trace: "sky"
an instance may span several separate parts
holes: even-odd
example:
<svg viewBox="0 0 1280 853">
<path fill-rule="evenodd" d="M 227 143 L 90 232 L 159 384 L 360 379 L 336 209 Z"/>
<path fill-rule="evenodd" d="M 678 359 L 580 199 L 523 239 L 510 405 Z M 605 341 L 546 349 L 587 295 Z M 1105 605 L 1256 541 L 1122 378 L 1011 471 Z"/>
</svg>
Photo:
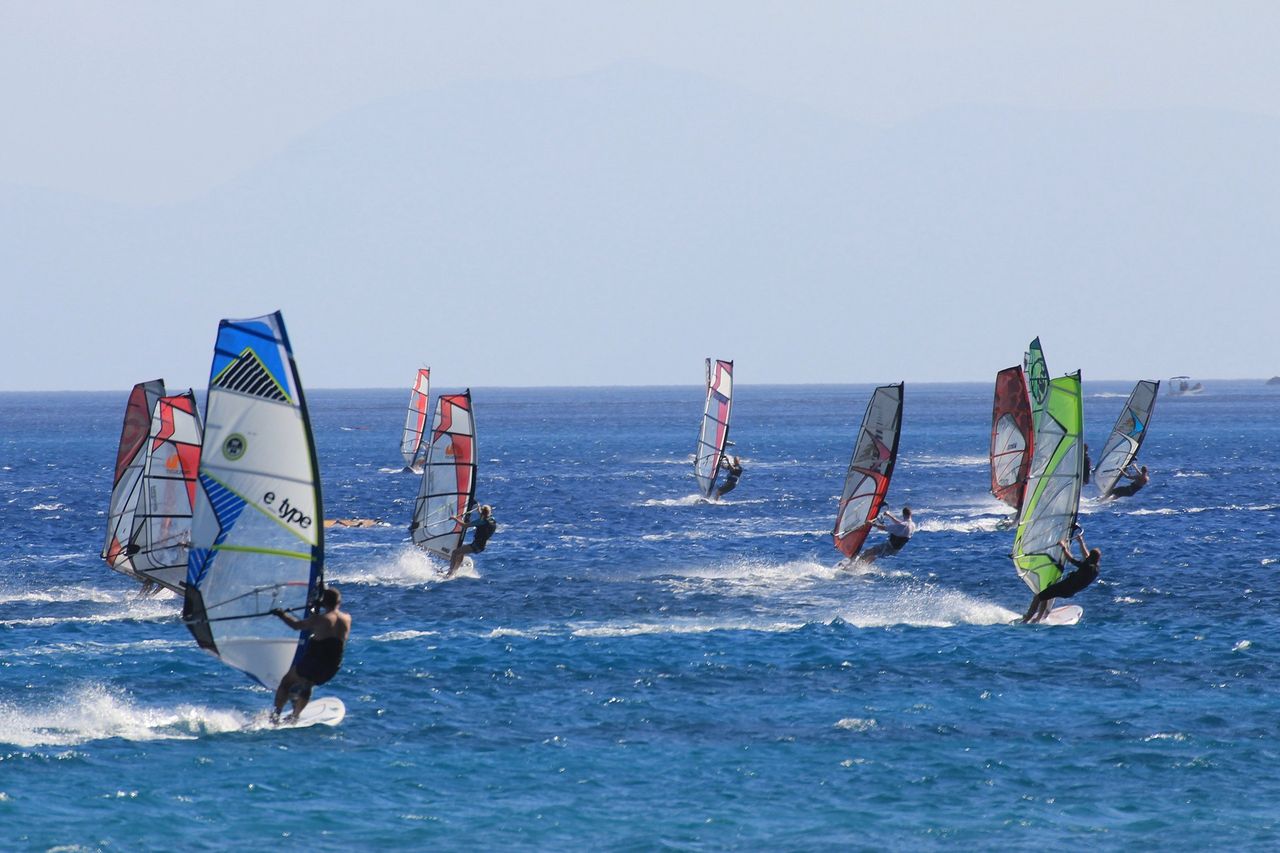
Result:
<svg viewBox="0 0 1280 853">
<path fill-rule="evenodd" d="M 1039 334 L 1055 372 L 1082 367 L 1087 378 L 1266 377 L 1280 372 L 1273 334 L 1280 216 L 1271 168 L 1280 134 L 1280 7 L 1272 3 L 1084 2 L 734 2 L 27 3 L 0 1 L 0 271 L 12 304 L 0 321 L 8 364 L 0 390 L 123 390 L 154 375 L 203 386 L 217 320 L 284 309 L 305 384 L 321 388 L 406 386 L 424 362 L 448 385 L 699 384 L 704 355 L 737 359 L 739 382 L 987 381 Z"/>
</svg>

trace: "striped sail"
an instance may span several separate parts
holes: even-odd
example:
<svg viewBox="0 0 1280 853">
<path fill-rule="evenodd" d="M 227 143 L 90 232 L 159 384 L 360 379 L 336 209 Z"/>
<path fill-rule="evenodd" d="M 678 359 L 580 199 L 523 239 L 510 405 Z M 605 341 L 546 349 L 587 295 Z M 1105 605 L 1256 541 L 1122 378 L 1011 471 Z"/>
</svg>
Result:
<svg viewBox="0 0 1280 853">
<path fill-rule="evenodd" d="M 323 572 L 323 520 L 317 460 L 305 401 L 282 317 L 279 312 L 249 320 L 223 320 L 219 326 L 206 405 L 205 447 L 201 459 L 189 554 L 184 619 L 201 646 L 265 686 L 275 688 L 294 661 L 303 637 L 268 612 L 279 607 L 302 619 L 314 604 Z"/>
<path fill-rule="evenodd" d="M 1123 471 L 1136 457 L 1145 438 L 1157 398 L 1160 382 L 1143 379 L 1136 384 L 1113 428 L 1095 469 L 1095 480 L 1100 496 L 1105 497 L 1110 495 Z"/>
<path fill-rule="evenodd" d="M 1033 592 L 1038 592 L 1061 577 L 1064 558 L 1059 541 L 1069 537 L 1076 520 L 1083 474 L 1082 429 L 1083 418 L 1080 373 L 1075 373 L 1049 382 L 1044 413 L 1035 434 L 1035 451 L 1017 524 L 1012 558 L 1018 573 Z"/>
<path fill-rule="evenodd" d="M 466 529 L 459 518 L 468 518 L 473 506 L 476 480 L 477 446 L 470 394 L 469 390 L 462 393 L 442 395 L 438 398 L 418 497 L 416 501 L 410 531 L 413 542 L 420 547 L 447 560 L 461 543 Z"/>
<path fill-rule="evenodd" d="M 856 556 L 870 531 L 872 521 L 879 515 L 885 501 L 897 456 L 900 435 L 904 384 L 897 384 L 877 387 L 867 406 L 847 472 L 833 532 L 835 547 L 849 558 Z"/>
<path fill-rule="evenodd" d="M 1016 510 L 1020 507 L 1034 449 L 1031 406 L 1023 368 L 1015 366 L 997 372 L 992 417 L 990 453 L 991 492 L 995 497 Z"/>
<path fill-rule="evenodd" d="M 134 570 L 139 576 L 182 594 L 187 571 L 187 549 L 189 544 L 202 440 L 202 430 L 194 394 L 190 391 L 181 395 L 161 397 L 157 402 L 144 452 L 143 481 L 134 521 L 133 546 L 137 552 L 131 557 Z"/>
<path fill-rule="evenodd" d="M 720 462 L 728 439 L 733 389 L 733 361 L 706 359 L 706 397 L 695 457 L 695 474 L 701 494 L 705 497 L 710 497 L 714 491 L 720 468 Z"/>
<path fill-rule="evenodd" d="M 406 467 L 416 470 L 420 470 L 422 458 L 425 454 L 426 448 L 423 440 L 429 412 L 429 382 L 430 372 L 429 368 L 420 368 L 417 373 L 408 404 L 405 424 L 402 436 L 401 452 L 405 460 Z"/>
<path fill-rule="evenodd" d="M 112 569 L 140 581 L 146 581 L 134 569 L 132 556 L 138 550 L 134 541 L 136 528 L 135 515 L 142 492 L 146 444 L 156 404 L 165 394 L 165 387 L 162 379 L 135 384 L 127 403 L 114 472 L 108 515 L 107 533 L 101 556 Z"/>
</svg>

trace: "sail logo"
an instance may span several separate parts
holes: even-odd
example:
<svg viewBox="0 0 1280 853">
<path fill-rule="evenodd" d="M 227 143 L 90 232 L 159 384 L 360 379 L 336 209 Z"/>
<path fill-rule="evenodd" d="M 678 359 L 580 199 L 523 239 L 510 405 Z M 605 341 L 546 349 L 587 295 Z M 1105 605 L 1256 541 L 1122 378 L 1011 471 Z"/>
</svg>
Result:
<svg viewBox="0 0 1280 853">
<path fill-rule="evenodd" d="M 222 453 L 225 458 L 231 461 L 239 460 L 244 454 L 247 448 L 247 443 L 243 435 L 237 433 L 229 436 L 222 444 Z"/>
<path fill-rule="evenodd" d="M 287 497 L 280 498 L 280 503 L 276 505 L 277 497 L 274 492 L 268 491 L 263 496 L 263 503 L 274 511 L 280 520 L 289 525 L 295 525 L 304 530 L 308 529 L 312 524 L 312 518 L 290 503 Z"/>
</svg>

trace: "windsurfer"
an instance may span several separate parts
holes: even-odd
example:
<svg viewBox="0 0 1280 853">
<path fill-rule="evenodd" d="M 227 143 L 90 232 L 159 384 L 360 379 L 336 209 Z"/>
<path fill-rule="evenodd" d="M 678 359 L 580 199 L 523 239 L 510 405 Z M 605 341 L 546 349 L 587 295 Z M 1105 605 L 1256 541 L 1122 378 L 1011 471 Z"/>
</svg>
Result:
<svg viewBox="0 0 1280 853">
<path fill-rule="evenodd" d="M 1057 598 L 1071 598 L 1094 582 L 1098 578 L 1101 552 L 1098 548 L 1088 549 L 1081 532 L 1076 535 L 1076 540 L 1079 544 L 1081 559 L 1077 560 L 1070 554 L 1070 543 L 1066 539 L 1059 541 L 1065 560 L 1078 567 L 1068 575 L 1046 587 L 1034 596 L 1028 609 L 1021 621 L 1025 623 L 1034 623 L 1040 621 L 1048 612 L 1052 601 Z"/>
<path fill-rule="evenodd" d="M 1140 469 L 1135 470 L 1132 462 L 1121 471 L 1120 475 L 1131 481 L 1130 483 L 1113 487 L 1110 493 L 1112 497 L 1130 497 L 1149 483 L 1149 476 L 1147 466 L 1143 465 Z"/>
<path fill-rule="evenodd" d="M 292 698 L 293 710 L 291 719 L 296 721 L 310 700 L 313 687 L 327 682 L 337 673 L 341 665 L 345 644 L 350 634 L 351 616 L 340 610 L 341 596 L 336 587 L 326 587 L 320 598 L 322 611 L 299 620 L 278 607 L 270 611 L 293 629 L 311 633 L 304 654 L 286 673 L 276 691 L 272 721 L 277 722 L 286 701 Z"/>
<path fill-rule="evenodd" d="M 456 573 L 466 555 L 481 552 L 485 549 L 488 539 L 496 532 L 497 526 L 496 520 L 492 516 L 492 507 L 486 504 L 479 507 L 480 520 L 467 523 L 460 514 L 454 517 L 465 527 L 469 526 L 474 528 L 473 538 L 470 543 L 462 544 L 456 548 L 451 556 L 450 566 L 445 577 L 450 578 Z"/>
<path fill-rule="evenodd" d="M 1087 444 L 1083 444 L 1083 474 L 1082 485 L 1088 485 L 1091 480 L 1093 465 L 1089 452 L 1089 448 Z"/>
<path fill-rule="evenodd" d="M 888 533 L 888 540 L 860 555 L 859 559 L 864 563 L 874 562 L 878 557 L 895 554 L 905 546 L 915 531 L 915 524 L 912 520 L 912 509 L 908 506 L 904 506 L 901 519 L 886 511 L 882 512 L 880 517 L 872 522 L 872 526 L 884 530 Z"/>
<path fill-rule="evenodd" d="M 717 499 L 736 487 L 743 470 L 740 457 L 733 455 L 721 455 L 720 466 L 726 469 L 726 478 L 716 492 Z"/>
</svg>

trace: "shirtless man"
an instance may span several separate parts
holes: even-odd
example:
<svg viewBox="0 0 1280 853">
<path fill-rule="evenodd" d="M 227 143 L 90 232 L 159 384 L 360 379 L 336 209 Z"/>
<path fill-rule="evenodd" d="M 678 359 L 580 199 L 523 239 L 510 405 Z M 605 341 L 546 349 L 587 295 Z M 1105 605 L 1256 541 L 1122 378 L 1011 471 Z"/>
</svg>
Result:
<svg viewBox="0 0 1280 853">
<path fill-rule="evenodd" d="M 272 720 L 276 723 L 286 701 L 292 696 L 293 709 L 290 721 L 296 721 L 310 699 L 313 687 L 328 682 L 340 669 L 345 644 L 350 634 L 351 616 L 340 610 L 341 596 L 336 587 L 325 587 L 321 597 L 322 611 L 300 620 L 277 608 L 270 611 L 294 630 L 311 632 L 303 657 L 286 673 L 276 691 Z"/>
</svg>

